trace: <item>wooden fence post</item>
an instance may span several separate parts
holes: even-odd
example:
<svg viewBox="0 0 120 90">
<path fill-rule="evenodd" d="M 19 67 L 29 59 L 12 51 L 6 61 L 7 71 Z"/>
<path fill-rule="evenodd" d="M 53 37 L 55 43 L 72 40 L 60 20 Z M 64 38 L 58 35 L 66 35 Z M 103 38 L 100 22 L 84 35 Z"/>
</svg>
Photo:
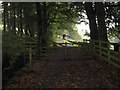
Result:
<svg viewBox="0 0 120 90">
<path fill-rule="evenodd" d="M 32 63 L 32 48 L 30 46 L 29 51 L 29 67 L 31 71 Z"/>
<path fill-rule="evenodd" d="M 120 50 L 118 53 L 118 61 L 119 59 L 118 65 L 120 69 Z"/>
<path fill-rule="evenodd" d="M 112 59 L 111 58 L 110 54 L 111 56 L 110 49 L 110 43 L 108 43 L 107 47 L 108 45 L 108 60 Z"/>
<path fill-rule="evenodd" d="M 99 47 L 100 57 L 102 54 L 101 50 L 102 44 L 101 46 L 102 42 L 99 41 Z"/>
<path fill-rule="evenodd" d="M 91 39 L 90 44 L 92 48 L 92 57 L 94 57 L 94 49 L 95 45 L 94 47 L 94 41 L 92 40 Z"/>
<path fill-rule="evenodd" d="M 67 43 L 65 43 L 65 60 L 67 56 Z"/>
</svg>

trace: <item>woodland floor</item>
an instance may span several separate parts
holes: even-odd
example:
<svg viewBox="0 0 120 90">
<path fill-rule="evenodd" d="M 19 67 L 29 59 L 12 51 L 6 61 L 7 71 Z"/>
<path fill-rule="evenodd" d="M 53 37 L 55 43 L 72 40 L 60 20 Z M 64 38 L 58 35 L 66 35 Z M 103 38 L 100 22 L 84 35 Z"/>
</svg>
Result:
<svg viewBox="0 0 120 90">
<path fill-rule="evenodd" d="M 19 79 L 18 79 L 6 86 L 3 88 L 120 88 L 120 70 L 119 70 L 111 65 L 106 63 L 102 61 L 94 60 L 76 60 L 72 61 L 66 60 L 50 60 L 43 58 L 44 59 L 34 61 L 32 67 L 32 71 L 22 71 L 22 73 L 19 73 L 17 74 Z"/>
</svg>

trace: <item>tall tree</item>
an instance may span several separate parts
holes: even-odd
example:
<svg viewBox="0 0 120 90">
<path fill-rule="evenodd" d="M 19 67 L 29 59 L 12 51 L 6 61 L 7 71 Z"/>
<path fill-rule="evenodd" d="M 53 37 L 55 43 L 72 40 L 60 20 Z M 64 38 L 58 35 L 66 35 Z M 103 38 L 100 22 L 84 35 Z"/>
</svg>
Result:
<svg viewBox="0 0 120 90">
<path fill-rule="evenodd" d="M 11 4 L 13 5 L 13 31 L 16 35 L 16 3 Z"/>
<path fill-rule="evenodd" d="M 90 32 L 90 36 L 92 40 L 98 40 L 98 31 L 96 21 L 96 17 L 95 10 L 93 6 L 93 3 L 91 2 L 86 2 L 85 5 L 85 9 L 89 20 Z"/>
<path fill-rule="evenodd" d="M 20 15 L 19 13 L 19 18 L 20 22 L 19 20 L 20 27 L 21 37 L 23 33 L 23 17 L 22 19 L 23 15 L 23 11 L 21 10 L 23 10 L 22 6 L 20 6 L 19 11 Z"/>
<path fill-rule="evenodd" d="M 7 7 L 7 3 L 3 3 L 3 10 L 4 8 L 3 14 L 3 18 L 4 26 L 4 30 L 3 30 L 5 33 L 6 29 L 6 17 L 7 13 L 6 15 L 7 9 L 6 11 Z"/>
<path fill-rule="evenodd" d="M 105 15 L 104 6 L 103 2 L 97 2 L 95 3 L 96 13 L 98 23 L 99 37 L 100 40 L 104 41 L 108 41 L 107 35 L 107 31 L 105 21 Z"/>
<path fill-rule="evenodd" d="M 41 44 L 42 35 L 43 31 L 41 30 L 43 30 L 42 25 L 42 16 L 41 7 L 41 3 L 35 3 L 36 5 L 37 19 L 37 25 L 38 29 L 37 29 L 38 41 L 37 39 L 38 43 L 38 54 L 40 54 L 41 46 L 42 42 Z"/>
<path fill-rule="evenodd" d="M 47 43 L 47 38 L 46 40 L 47 32 L 47 28 L 48 30 L 47 24 L 48 20 L 47 22 L 47 8 L 46 4 L 47 6 L 46 2 L 41 3 L 43 4 L 43 10 L 42 8 L 43 14 L 42 15 L 43 19 L 42 17 L 43 21 L 42 19 L 43 23 L 42 21 L 43 25 L 43 33 L 42 44 L 44 47 Z"/>
</svg>

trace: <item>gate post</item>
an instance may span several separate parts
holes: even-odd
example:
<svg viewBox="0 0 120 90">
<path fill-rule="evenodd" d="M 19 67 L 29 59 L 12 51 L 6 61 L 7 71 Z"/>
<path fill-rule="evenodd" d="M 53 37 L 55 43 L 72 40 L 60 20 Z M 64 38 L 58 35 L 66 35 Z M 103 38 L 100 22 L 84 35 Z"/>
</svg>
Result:
<svg viewBox="0 0 120 90">
<path fill-rule="evenodd" d="M 32 63 L 32 48 L 30 46 L 29 51 L 29 65 L 31 71 Z"/>
<path fill-rule="evenodd" d="M 95 43 L 92 39 L 90 42 L 91 42 L 92 52 L 92 57 L 96 56 L 95 55 Z"/>
<path fill-rule="evenodd" d="M 65 43 L 65 60 L 67 56 L 67 43 Z"/>
</svg>

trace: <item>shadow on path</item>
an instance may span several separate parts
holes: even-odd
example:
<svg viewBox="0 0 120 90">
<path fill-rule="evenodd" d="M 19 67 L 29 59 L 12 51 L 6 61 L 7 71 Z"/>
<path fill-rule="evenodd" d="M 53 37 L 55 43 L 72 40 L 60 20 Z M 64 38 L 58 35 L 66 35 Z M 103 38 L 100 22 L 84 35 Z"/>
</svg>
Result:
<svg viewBox="0 0 120 90">
<path fill-rule="evenodd" d="M 43 58 L 44 59 L 38 60 L 37 60 L 33 63 L 32 72 L 23 72 L 23 74 L 18 78 L 21 78 L 14 83 L 9 84 L 11 85 L 6 86 L 6 88 L 120 88 L 119 84 L 120 80 L 120 74 L 119 72 L 120 70 L 117 69 L 111 65 L 104 62 L 99 62 L 101 61 L 91 59 L 85 60 L 76 60 L 72 61 L 66 60 L 56 60 L 58 59 L 51 60 Z"/>
</svg>

